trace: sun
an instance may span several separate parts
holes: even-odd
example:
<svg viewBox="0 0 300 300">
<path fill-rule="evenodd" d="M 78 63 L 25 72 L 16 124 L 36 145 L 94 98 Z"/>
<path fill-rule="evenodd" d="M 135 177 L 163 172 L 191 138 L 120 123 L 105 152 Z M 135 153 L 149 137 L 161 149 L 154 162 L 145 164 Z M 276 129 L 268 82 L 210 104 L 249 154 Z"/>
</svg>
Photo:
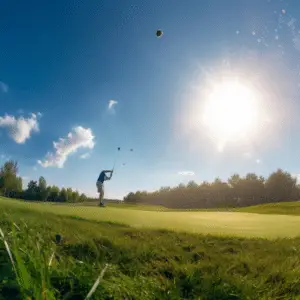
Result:
<svg viewBox="0 0 300 300">
<path fill-rule="evenodd" d="M 218 140 L 219 148 L 222 148 L 227 141 L 237 141 L 241 139 L 246 138 L 253 133 L 256 126 L 259 109 L 258 103 L 259 99 L 259 95 L 254 88 L 236 79 L 237 80 L 222 80 L 221 82 L 213 84 L 207 92 L 205 96 L 205 104 L 203 110 L 202 120 L 203 124 L 212 136 Z"/>
</svg>

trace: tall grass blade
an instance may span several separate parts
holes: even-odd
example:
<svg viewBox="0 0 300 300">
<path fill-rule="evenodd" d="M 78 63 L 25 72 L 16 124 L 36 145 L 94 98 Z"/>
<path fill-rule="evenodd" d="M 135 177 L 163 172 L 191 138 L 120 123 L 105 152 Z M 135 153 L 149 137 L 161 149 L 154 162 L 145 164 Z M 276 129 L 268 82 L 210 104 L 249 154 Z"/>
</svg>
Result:
<svg viewBox="0 0 300 300">
<path fill-rule="evenodd" d="M 53 259 L 55 254 L 55 252 L 54 250 L 50 258 L 48 265 L 49 268 L 52 264 Z"/>
<path fill-rule="evenodd" d="M 1 228 L 0 229 L 0 234 L 3 240 L 6 250 L 8 254 L 14 270 L 17 276 L 17 273 L 15 264 L 12 254 L 10 250 L 10 248 L 6 240 L 3 232 Z"/>
<path fill-rule="evenodd" d="M 97 288 L 105 273 L 108 266 L 108 264 L 106 264 L 105 267 L 104 267 L 96 281 L 88 294 L 85 299 L 88 300 L 86 299 L 91 299 L 89 298 L 93 295 Z"/>
</svg>

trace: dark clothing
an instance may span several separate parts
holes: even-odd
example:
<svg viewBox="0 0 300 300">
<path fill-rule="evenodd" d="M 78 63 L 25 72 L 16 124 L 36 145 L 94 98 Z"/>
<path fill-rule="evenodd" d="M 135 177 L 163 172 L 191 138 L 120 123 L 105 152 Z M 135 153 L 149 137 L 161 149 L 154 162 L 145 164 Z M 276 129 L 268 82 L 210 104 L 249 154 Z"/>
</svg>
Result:
<svg viewBox="0 0 300 300">
<path fill-rule="evenodd" d="M 106 172 L 102 171 L 99 176 L 97 181 L 102 183 L 106 180 L 108 179 L 108 178 L 105 173 Z"/>
<path fill-rule="evenodd" d="M 97 182 L 101 182 L 103 185 L 104 181 L 109 180 L 111 179 L 112 175 L 112 171 L 107 171 L 105 170 L 101 172 L 98 178 Z M 111 174 L 109 178 L 106 174 L 106 173 L 110 173 Z"/>
<path fill-rule="evenodd" d="M 100 203 L 99 205 L 104 207 L 103 201 L 104 195 L 104 181 L 109 180 L 111 179 L 113 172 L 114 171 L 106 170 L 102 170 L 100 174 L 97 180 L 97 181 L 96 185 L 98 190 Z M 110 173 L 111 174 L 109 178 L 106 174 L 106 173 Z"/>
</svg>

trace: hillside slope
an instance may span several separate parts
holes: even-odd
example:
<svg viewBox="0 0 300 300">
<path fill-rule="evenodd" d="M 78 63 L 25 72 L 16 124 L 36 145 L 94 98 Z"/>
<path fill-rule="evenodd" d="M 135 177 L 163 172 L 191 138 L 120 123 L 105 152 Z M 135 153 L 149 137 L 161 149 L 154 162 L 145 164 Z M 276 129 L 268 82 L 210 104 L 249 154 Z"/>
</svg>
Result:
<svg viewBox="0 0 300 300">
<path fill-rule="evenodd" d="M 296 202 L 286 202 L 272 203 L 254 206 L 246 207 L 235 209 L 232 211 L 241 212 L 245 212 L 263 214 L 267 214 L 288 215 L 300 215 L 300 201 Z"/>
</svg>

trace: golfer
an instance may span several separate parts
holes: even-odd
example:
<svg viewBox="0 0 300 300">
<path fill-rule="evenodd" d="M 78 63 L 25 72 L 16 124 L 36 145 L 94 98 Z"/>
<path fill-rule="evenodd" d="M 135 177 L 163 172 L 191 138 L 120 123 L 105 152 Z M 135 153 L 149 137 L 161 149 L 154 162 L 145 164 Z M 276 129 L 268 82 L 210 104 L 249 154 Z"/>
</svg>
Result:
<svg viewBox="0 0 300 300">
<path fill-rule="evenodd" d="M 99 202 L 99 206 L 103 207 L 105 206 L 103 202 L 104 194 L 104 181 L 109 180 L 111 179 L 113 174 L 113 170 L 103 170 L 100 174 L 97 181 L 96 185 L 98 190 L 100 203 Z M 110 173 L 110 176 L 107 176 L 106 173 Z"/>
</svg>

